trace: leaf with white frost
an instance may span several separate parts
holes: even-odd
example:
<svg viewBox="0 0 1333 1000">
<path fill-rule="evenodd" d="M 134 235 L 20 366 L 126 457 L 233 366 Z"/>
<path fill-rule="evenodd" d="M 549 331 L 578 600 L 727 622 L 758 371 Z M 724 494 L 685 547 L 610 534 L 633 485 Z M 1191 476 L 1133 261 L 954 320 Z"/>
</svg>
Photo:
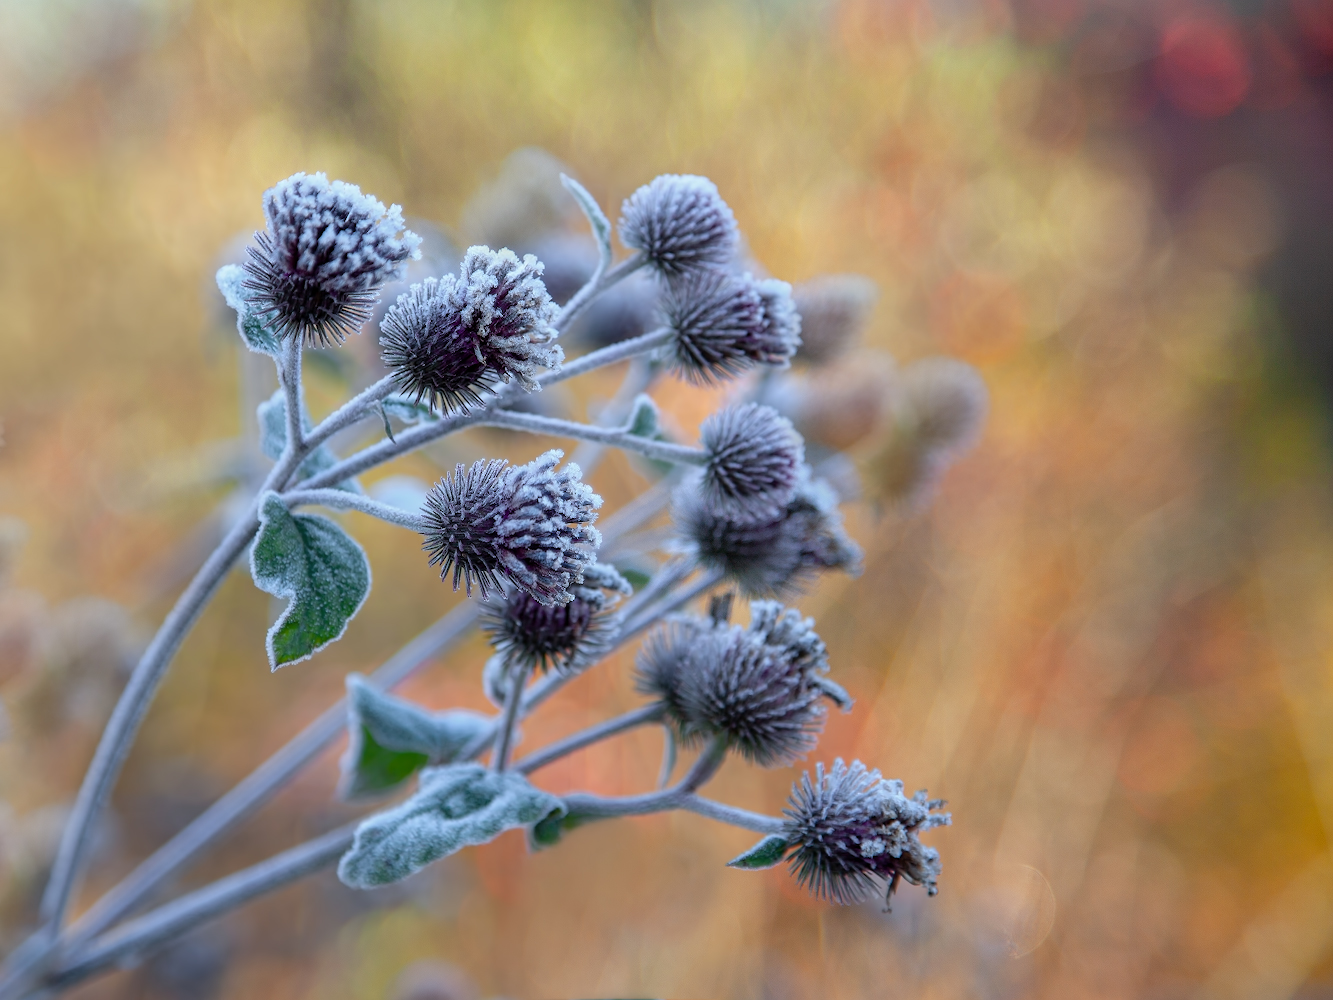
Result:
<svg viewBox="0 0 1333 1000">
<path fill-rule="evenodd" d="M 494 772 L 478 764 L 456 764 L 422 771 L 419 791 L 400 806 L 368 818 L 357 829 L 352 847 L 343 855 L 338 868 L 339 879 L 353 888 L 370 888 L 397 882 L 431 863 L 469 846 L 488 842 L 506 830 L 531 825 L 564 809 L 559 799 L 531 785 L 526 778 L 512 771 Z"/>
<path fill-rule="evenodd" d="M 286 398 L 283 390 L 279 389 L 267 400 L 257 406 L 257 415 L 260 434 L 260 448 L 265 456 L 275 461 L 281 458 L 287 442 L 286 409 Z M 307 479 L 333 466 L 339 459 L 325 443 L 317 447 L 303 460 L 296 473 L 297 480 Z M 362 490 L 354 478 L 335 483 L 333 488 L 360 494 Z M 313 425 L 308 413 L 302 412 L 302 431 L 309 433 Z"/>
<path fill-rule="evenodd" d="M 729 867 L 747 870 L 762 870 L 774 867 L 782 861 L 791 845 L 785 836 L 775 834 L 765 837 L 745 852 L 727 863 Z"/>
<path fill-rule="evenodd" d="M 216 282 L 228 306 L 236 311 L 238 332 L 249 351 L 277 357 L 281 349 L 279 338 L 253 313 L 247 291 L 244 287 L 245 272 L 239 265 L 229 264 L 219 269 L 216 275 Z"/>
<path fill-rule="evenodd" d="M 368 560 L 360 545 L 335 523 L 323 516 L 291 513 L 277 493 L 269 492 L 262 498 L 259 511 L 260 527 L 250 554 L 251 573 L 258 588 L 290 602 L 268 633 L 266 644 L 272 669 L 306 659 L 340 638 L 370 591 L 371 575 Z"/>
<path fill-rule="evenodd" d="M 605 214 L 591 194 L 577 181 L 562 173 L 560 179 L 563 186 L 574 198 L 588 220 L 598 245 L 602 269 L 609 267 L 612 257 L 611 236 L 612 226 Z"/>
</svg>

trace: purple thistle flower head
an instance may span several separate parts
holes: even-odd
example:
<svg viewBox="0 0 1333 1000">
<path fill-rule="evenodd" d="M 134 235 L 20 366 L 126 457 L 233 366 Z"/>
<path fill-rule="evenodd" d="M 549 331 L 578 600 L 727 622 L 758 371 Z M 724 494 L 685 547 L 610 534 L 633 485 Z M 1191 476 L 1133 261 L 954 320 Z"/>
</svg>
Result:
<svg viewBox="0 0 1333 1000">
<path fill-rule="evenodd" d="M 828 670 L 826 647 L 813 628 L 813 621 L 774 602 L 754 602 L 750 626 L 729 625 L 723 620 L 686 619 L 672 623 L 645 646 L 639 660 L 639 690 L 658 697 L 682 740 L 689 743 L 705 736 L 722 736 L 746 758 L 764 767 L 785 764 L 813 749 L 826 717 L 825 696 L 847 707 L 851 702 L 841 688 L 823 676 Z"/>
<path fill-rule="evenodd" d="M 785 506 L 753 515 L 739 514 L 729 508 L 717 508 L 688 486 L 678 490 L 673 506 L 673 518 L 682 537 L 703 566 L 722 570 L 749 597 L 779 597 L 801 589 L 808 577 L 821 570 L 838 568 L 854 575 L 860 572 L 861 550 L 845 533 L 835 491 L 825 481 L 804 479 Z"/>
<path fill-rule="evenodd" d="M 583 582 L 585 572 L 593 564 L 601 536 L 592 525 L 603 500 L 581 481 L 581 470 L 572 462 L 559 471 L 554 470 L 564 453 L 554 449 L 519 467 L 502 460 L 481 460 L 468 467 L 458 463 L 454 473 L 440 480 L 428 493 L 422 515 L 427 523 L 423 547 L 430 555 L 430 565 L 440 565 L 442 580 L 452 571 L 455 591 L 463 581 L 469 595 L 475 582 L 483 598 L 499 588 L 502 577 L 542 605 L 566 604 L 576 598 L 572 588 Z"/>
<path fill-rule="evenodd" d="M 704 420 L 700 429 L 701 443 L 708 456 L 700 482 L 704 499 L 715 508 L 756 515 L 777 510 L 791 499 L 804 475 L 804 442 L 789 421 L 770 406 L 750 403 L 721 409 Z"/>
<path fill-rule="evenodd" d="M 556 309 L 542 281 L 543 265 L 530 254 L 521 260 L 509 249 L 493 251 L 486 247 L 471 247 L 463 258 L 459 273 L 413 285 L 387 312 L 381 324 L 382 357 L 403 392 L 447 412 L 481 404 L 480 393 L 515 378 L 528 392 L 541 389 L 535 378 L 540 368 L 558 368 L 563 359 L 562 349 L 553 343 L 558 333 L 551 324 Z"/>
<path fill-rule="evenodd" d="M 662 175 L 637 190 L 623 203 L 619 229 L 621 241 L 627 247 L 643 252 L 658 271 L 670 278 L 690 272 L 720 268 L 729 262 L 738 244 L 739 235 L 733 214 L 713 183 L 706 178 L 689 175 Z"/>
<path fill-rule="evenodd" d="M 901 781 L 883 779 L 878 770 L 869 770 L 858 760 L 848 766 L 839 758 L 828 772 L 818 763 L 814 780 L 807 771 L 793 787 L 786 813 L 786 836 L 793 849 L 788 861 L 791 873 L 818 897 L 840 904 L 859 903 L 880 890 L 891 896 L 900 879 L 914 885 L 925 886 L 929 895 L 936 895 L 941 867 L 937 850 L 920 844 L 919 834 L 934 827 L 950 824 L 951 815 L 936 812 L 945 802 L 927 799 L 924 790 L 906 798 Z"/>
<path fill-rule="evenodd" d="M 817 277 L 796 287 L 793 293 L 794 304 L 801 317 L 802 341 L 798 359 L 815 365 L 823 365 L 839 356 L 856 341 L 865 325 L 878 294 L 876 286 L 870 279 L 855 274 L 838 274 Z"/>
<path fill-rule="evenodd" d="M 574 599 L 563 605 L 543 604 L 522 590 L 513 590 L 507 598 L 484 611 L 482 628 L 490 634 L 492 645 L 508 665 L 517 664 L 546 671 L 552 667 L 567 673 L 573 673 L 595 662 L 608 651 L 616 632 L 616 613 L 613 609 L 620 596 L 633 592 L 630 585 L 615 568 L 598 562 L 584 568 L 583 581 L 569 587 Z"/>
<path fill-rule="evenodd" d="M 419 256 L 420 237 L 405 229 L 400 207 L 387 208 L 375 198 L 362 193 L 358 187 L 339 181 L 329 182 L 325 174 L 296 173 L 264 193 L 266 230 L 256 233 L 254 246 L 247 248 L 245 288 L 250 292 L 252 307 L 280 338 L 301 337 L 308 346 L 330 346 L 357 332 L 369 317 L 381 286 L 401 276 L 406 260 Z"/>
<path fill-rule="evenodd" d="M 707 384 L 734 377 L 756 364 L 786 367 L 800 343 L 800 318 L 791 302 L 790 285 L 771 279 L 756 281 L 748 275 L 739 276 L 723 271 L 702 271 L 685 275 L 667 286 L 660 304 L 666 325 L 676 333 L 669 350 L 673 367 L 692 383 Z"/>
</svg>

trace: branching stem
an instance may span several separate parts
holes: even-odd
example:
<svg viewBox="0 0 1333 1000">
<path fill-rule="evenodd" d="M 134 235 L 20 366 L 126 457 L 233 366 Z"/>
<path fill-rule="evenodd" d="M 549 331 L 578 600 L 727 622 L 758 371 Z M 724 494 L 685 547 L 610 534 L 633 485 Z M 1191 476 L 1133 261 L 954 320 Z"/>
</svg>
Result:
<svg viewBox="0 0 1333 1000">
<path fill-rule="evenodd" d="M 363 495 L 344 490 L 326 488 L 324 489 L 296 490 L 283 494 L 282 498 L 289 508 L 301 505 L 319 505 L 339 510 L 355 510 L 372 516 L 380 520 L 424 534 L 427 529 L 425 521 L 421 516 L 396 507 L 375 501 Z"/>
<path fill-rule="evenodd" d="M 525 757 L 514 765 L 514 770 L 522 774 L 529 774 L 585 747 L 638 726 L 660 721 L 663 711 L 661 704 L 655 703 L 635 709 L 573 734 Z"/>
<path fill-rule="evenodd" d="M 679 464 L 704 465 L 709 458 L 705 450 L 650 439 L 631 434 L 620 428 L 608 428 L 535 414 L 504 410 L 493 411 L 478 422 L 487 425 L 526 431 L 530 433 L 572 438 L 604 444 L 639 453 L 656 460 Z"/>
</svg>

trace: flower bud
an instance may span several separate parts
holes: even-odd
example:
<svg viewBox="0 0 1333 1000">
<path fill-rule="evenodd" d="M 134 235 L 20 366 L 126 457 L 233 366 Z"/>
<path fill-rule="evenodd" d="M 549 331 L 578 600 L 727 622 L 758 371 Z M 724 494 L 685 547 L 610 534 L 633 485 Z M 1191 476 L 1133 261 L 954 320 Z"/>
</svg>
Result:
<svg viewBox="0 0 1333 1000">
<path fill-rule="evenodd" d="M 790 500 L 804 472 L 804 444 L 790 422 L 769 406 L 751 403 L 722 409 L 705 419 L 700 428 L 701 443 L 708 456 L 700 482 L 704 498 L 717 509 L 757 514 L 762 511 L 775 511 Z"/>
<path fill-rule="evenodd" d="M 878 293 L 874 282 L 858 274 L 820 276 L 798 285 L 793 292 L 795 307 L 801 318 L 802 341 L 798 359 L 813 365 L 823 365 L 834 359 L 854 345 L 864 328 Z"/>
<path fill-rule="evenodd" d="M 662 295 L 661 308 L 666 325 L 675 333 L 670 349 L 671 364 L 684 378 L 699 385 L 735 377 L 756 364 L 786 367 L 800 343 L 800 319 L 791 302 L 790 285 L 773 279 L 756 280 L 747 275 L 739 276 L 721 271 L 704 271 L 685 276 L 671 283 Z"/>
<path fill-rule="evenodd" d="M 658 271 L 670 278 L 695 271 L 719 268 L 729 263 L 737 245 L 738 232 L 733 214 L 713 183 L 706 178 L 689 175 L 662 175 L 637 190 L 623 203 L 619 229 L 621 241 L 626 247 L 643 252 Z"/>
<path fill-rule="evenodd" d="M 420 237 L 405 229 L 399 205 L 388 208 L 353 185 L 339 181 L 329 182 L 326 175 L 297 173 L 265 192 L 263 204 L 268 227 L 254 236 L 257 246 L 247 247 L 246 275 L 251 307 L 280 338 L 301 337 L 309 347 L 341 343 L 349 334 L 357 332 L 369 317 L 382 285 L 401 276 L 406 261 L 419 255 Z"/>
</svg>

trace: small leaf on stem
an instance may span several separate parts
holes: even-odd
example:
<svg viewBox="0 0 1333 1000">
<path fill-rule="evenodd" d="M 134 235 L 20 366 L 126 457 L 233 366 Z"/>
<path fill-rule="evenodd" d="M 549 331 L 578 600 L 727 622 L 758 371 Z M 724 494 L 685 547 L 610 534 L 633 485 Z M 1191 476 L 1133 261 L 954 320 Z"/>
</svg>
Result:
<svg viewBox="0 0 1333 1000">
<path fill-rule="evenodd" d="M 611 235 L 612 230 L 610 222 L 591 194 L 577 181 L 562 173 L 560 179 L 563 186 L 575 199 L 588 220 L 594 236 L 598 244 L 602 270 L 609 266 L 612 258 Z"/>
<path fill-rule="evenodd" d="M 259 404 L 257 414 L 260 433 L 260 448 L 265 456 L 275 461 L 281 458 L 287 441 L 285 392 L 280 388 L 266 401 Z M 297 481 L 307 479 L 337 464 L 338 458 L 326 444 L 320 444 L 302 462 L 296 473 Z M 353 478 L 335 484 L 333 488 L 359 494 L 363 491 Z M 302 412 L 302 429 L 308 434 L 313 426 L 308 413 Z"/>
<path fill-rule="evenodd" d="M 726 866 L 747 870 L 762 870 L 774 867 L 782 861 L 791 845 L 785 836 L 776 834 L 765 837 L 745 852 L 728 862 Z"/>
<path fill-rule="evenodd" d="M 269 491 L 260 502 L 260 529 L 251 550 L 251 573 L 260 590 L 291 601 L 267 634 L 267 648 L 272 669 L 306 659 L 340 638 L 370 591 L 371 576 L 368 560 L 360 545 L 335 523 L 323 516 L 291 513 L 277 494 Z"/>
<path fill-rule="evenodd" d="M 250 351 L 277 357 L 282 349 L 277 335 L 257 317 L 253 311 L 246 291 L 243 286 L 245 272 L 239 265 L 226 265 L 218 270 L 216 277 L 217 285 L 227 303 L 237 314 L 237 328 L 246 346 Z"/>
</svg>

